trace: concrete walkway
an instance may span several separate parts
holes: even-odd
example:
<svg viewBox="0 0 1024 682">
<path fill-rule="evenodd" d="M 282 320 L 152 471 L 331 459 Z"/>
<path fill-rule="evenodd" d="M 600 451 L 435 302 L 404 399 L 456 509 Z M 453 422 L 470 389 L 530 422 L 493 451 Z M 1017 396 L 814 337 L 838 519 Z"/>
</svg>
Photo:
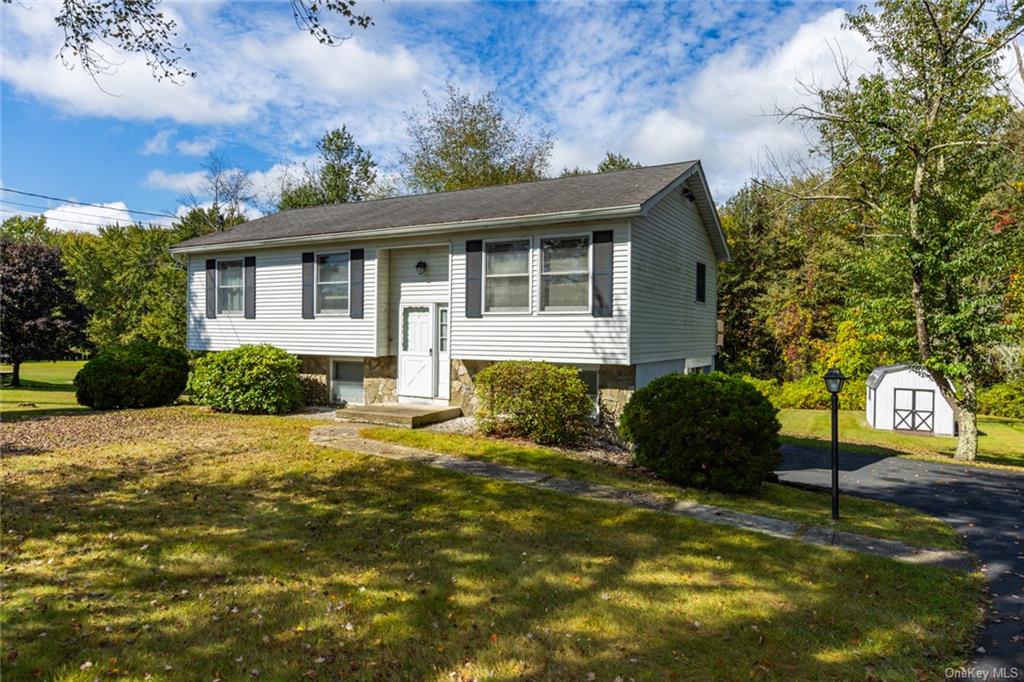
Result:
<svg viewBox="0 0 1024 682">
<path fill-rule="evenodd" d="M 919 564 L 938 566 L 961 571 L 973 570 L 974 564 L 972 556 L 963 552 L 923 549 L 897 542 L 736 511 L 644 492 L 554 476 L 549 474 L 488 462 L 439 454 L 413 448 L 362 438 L 357 434 L 365 425 L 347 423 L 313 427 L 309 439 L 316 444 L 464 473 L 541 489 L 551 490 L 587 499 L 605 501 L 636 508 L 647 509 L 820 546 L 827 546 Z"/>
<path fill-rule="evenodd" d="M 975 658 L 969 667 L 974 679 L 1016 679 L 1024 680 L 1024 473 L 916 460 L 898 457 L 880 457 L 854 452 L 840 452 L 840 491 L 910 506 L 944 520 L 964 535 L 968 549 L 981 560 L 992 598 L 992 603 L 976 646 Z M 783 446 L 785 461 L 777 472 L 783 482 L 822 486 L 830 485 L 830 459 L 828 450 L 796 446 Z M 1011 676 L 1011 669 L 1016 669 L 1017 678 Z"/>
</svg>

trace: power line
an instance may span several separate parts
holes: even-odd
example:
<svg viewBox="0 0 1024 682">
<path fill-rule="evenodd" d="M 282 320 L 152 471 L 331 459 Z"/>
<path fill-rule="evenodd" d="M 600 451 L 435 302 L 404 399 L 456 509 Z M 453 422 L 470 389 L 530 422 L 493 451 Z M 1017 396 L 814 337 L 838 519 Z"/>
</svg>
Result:
<svg viewBox="0 0 1024 682">
<path fill-rule="evenodd" d="M 177 218 L 172 214 L 130 209 L 121 209 L 92 203 L 84 202 L 17 190 L 9 188 L 0 187 L 0 191 L 9 192 L 22 195 L 66 203 L 89 207 L 121 211 L 131 213 L 161 217 Z"/>
<path fill-rule="evenodd" d="M 56 219 L 78 226 L 99 228 L 112 226 L 114 223 L 109 221 L 105 222 L 100 222 L 84 219 Z M 13 209 L 4 208 L 0 208 L 0 216 L 5 219 L 24 215 Z"/>
<path fill-rule="evenodd" d="M 23 208 L 36 209 L 42 213 L 49 212 L 78 216 L 82 216 L 124 222 L 125 218 L 107 216 L 98 214 L 57 207 L 48 207 L 35 204 L 26 203 L 0 199 L 0 206 L 5 205 L 17 206 Z M 123 209 L 113 209 L 112 210 L 120 211 Z M 56 215 L 51 217 L 58 219 Z M 130 222 L 136 222 L 133 218 Z"/>
</svg>

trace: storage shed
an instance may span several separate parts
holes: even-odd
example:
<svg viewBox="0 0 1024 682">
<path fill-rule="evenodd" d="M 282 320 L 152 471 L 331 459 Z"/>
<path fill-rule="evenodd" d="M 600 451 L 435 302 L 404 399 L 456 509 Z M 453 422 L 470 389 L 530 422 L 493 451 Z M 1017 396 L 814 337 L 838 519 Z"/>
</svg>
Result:
<svg viewBox="0 0 1024 682">
<path fill-rule="evenodd" d="M 878 429 L 946 435 L 955 435 L 957 430 L 954 410 L 942 395 L 939 387 L 929 374 L 919 367 L 904 364 L 876 367 L 866 381 L 866 419 L 871 426 Z"/>
</svg>

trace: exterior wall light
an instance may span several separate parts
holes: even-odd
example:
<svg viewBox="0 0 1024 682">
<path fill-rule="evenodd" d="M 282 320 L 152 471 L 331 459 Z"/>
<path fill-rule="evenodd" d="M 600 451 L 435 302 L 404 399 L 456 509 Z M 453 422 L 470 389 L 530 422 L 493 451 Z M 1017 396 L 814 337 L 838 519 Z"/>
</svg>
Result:
<svg viewBox="0 0 1024 682">
<path fill-rule="evenodd" d="M 427 270 L 427 265 L 425 261 L 421 260 L 416 263 L 415 268 L 417 274 L 421 276 L 425 274 Z"/>
</svg>

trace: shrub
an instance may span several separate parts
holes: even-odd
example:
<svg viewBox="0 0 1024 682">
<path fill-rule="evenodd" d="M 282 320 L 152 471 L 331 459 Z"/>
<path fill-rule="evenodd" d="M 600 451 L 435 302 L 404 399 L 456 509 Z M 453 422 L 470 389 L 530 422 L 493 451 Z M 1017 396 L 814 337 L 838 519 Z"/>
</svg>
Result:
<svg viewBox="0 0 1024 682">
<path fill-rule="evenodd" d="M 777 409 L 831 409 L 830 395 L 825 388 L 822 376 L 810 375 L 797 380 L 780 383 L 772 379 L 759 379 L 744 375 L 738 377 L 755 387 L 760 393 L 770 400 Z M 860 378 L 848 378 L 840 395 L 840 408 L 848 410 L 865 410 L 866 394 L 865 380 Z"/>
<path fill-rule="evenodd" d="M 978 412 L 982 414 L 1006 417 L 1024 420 L 1024 380 L 1021 381 L 999 384 L 980 390 L 978 397 Z"/>
<path fill-rule="evenodd" d="M 479 372 L 475 378 L 475 386 L 482 405 L 476 414 L 478 427 L 486 434 L 520 436 L 542 444 L 569 444 L 577 441 L 586 433 L 593 404 L 577 369 L 543 362 L 519 361 L 503 361 L 490 366 Z"/>
<path fill-rule="evenodd" d="M 782 384 L 776 379 L 761 379 L 748 375 L 734 375 L 755 387 L 764 397 L 768 399 L 774 404 L 777 399 L 780 392 Z"/>
<path fill-rule="evenodd" d="M 126 345 L 107 348 L 86 363 L 75 377 L 76 399 L 79 403 L 95 409 L 138 408 L 172 404 L 185 388 L 188 375 L 188 357 L 183 351 L 166 348 L 144 341 L 136 341 Z"/>
<path fill-rule="evenodd" d="M 299 377 L 302 389 L 302 403 L 308 406 L 325 406 L 331 404 L 331 398 L 326 379 L 324 374 L 300 374 Z"/>
<path fill-rule="evenodd" d="M 683 485 L 732 493 L 751 493 L 758 489 L 762 481 L 781 461 L 778 438 L 780 426 L 774 406 L 753 386 L 742 379 L 719 373 L 707 374 L 672 374 L 661 377 L 635 392 L 626 406 L 621 419 L 620 431 L 625 439 L 633 444 L 637 463 L 649 468 L 662 478 Z"/>
<path fill-rule="evenodd" d="M 189 384 L 189 388 L 194 401 L 220 411 L 253 414 L 278 414 L 293 411 L 302 405 L 302 387 L 299 377 L 300 360 L 281 349 L 266 344 L 240 346 L 234 349 L 207 354 L 195 362 Z"/>
</svg>

